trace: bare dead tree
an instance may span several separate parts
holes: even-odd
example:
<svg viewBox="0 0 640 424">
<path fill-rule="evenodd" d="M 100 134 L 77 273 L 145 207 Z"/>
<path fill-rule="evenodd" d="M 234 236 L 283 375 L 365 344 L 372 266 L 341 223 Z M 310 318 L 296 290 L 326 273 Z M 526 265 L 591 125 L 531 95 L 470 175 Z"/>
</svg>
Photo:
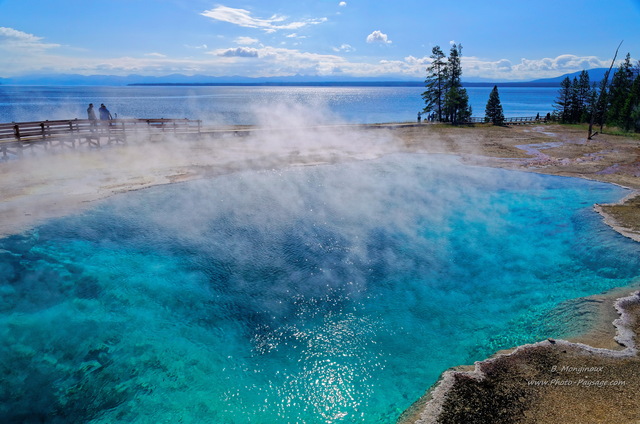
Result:
<svg viewBox="0 0 640 424">
<path fill-rule="evenodd" d="M 610 66 L 606 72 L 603 79 L 602 86 L 599 93 L 598 97 L 595 103 L 592 107 L 588 131 L 588 135 L 587 139 L 591 140 L 593 136 L 598 133 L 593 134 L 593 126 L 598 108 L 602 103 L 602 116 L 600 124 L 600 132 L 602 132 L 602 128 L 604 119 L 604 116 L 606 112 L 606 105 L 607 87 L 610 73 L 613 67 L 618 54 L 620 48 L 623 42 L 621 41 L 616 50 Z"/>
</svg>

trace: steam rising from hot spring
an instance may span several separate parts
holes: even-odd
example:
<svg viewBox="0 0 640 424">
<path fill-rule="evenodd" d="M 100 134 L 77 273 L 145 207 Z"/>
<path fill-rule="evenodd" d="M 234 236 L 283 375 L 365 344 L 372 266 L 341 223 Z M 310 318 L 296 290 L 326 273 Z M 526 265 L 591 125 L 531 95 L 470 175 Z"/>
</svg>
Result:
<svg viewBox="0 0 640 424">
<path fill-rule="evenodd" d="M 362 131 L 356 126 L 343 124 L 320 104 L 315 108 L 289 104 L 274 104 L 267 107 L 256 107 L 251 110 L 260 124 L 245 134 L 246 128 L 210 127 L 200 136 L 175 137 L 170 132 L 156 133 L 150 139 L 146 133 L 129 133 L 126 146 L 106 146 L 101 149 L 53 150 L 54 154 L 37 151 L 33 154 L 27 151 L 24 159 L 7 161 L 0 168 L 0 187 L 4 195 L 0 210 L 6 218 L 0 225 L 0 234 L 6 234 L 26 228 L 29 224 L 50 217 L 60 216 L 74 210 L 86 207 L 90 201 L 107 197 L 113 194 L 173 182 L 219 175 L 246 169 L 271 169 L 297 165 L 304 165 L 374 158 L 404 148 L 387 130 Z"/>
</svg>

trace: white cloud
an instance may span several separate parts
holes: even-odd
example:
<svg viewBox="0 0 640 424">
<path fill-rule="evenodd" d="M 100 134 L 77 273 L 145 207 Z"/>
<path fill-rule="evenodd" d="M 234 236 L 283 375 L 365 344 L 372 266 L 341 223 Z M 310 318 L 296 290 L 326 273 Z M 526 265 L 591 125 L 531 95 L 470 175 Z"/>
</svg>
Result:
<svg viewBox="0 0 640 424">
<path fill-rule="evenodd" d="M 412 66 L 417 66 L 421 67 L 421 69 L 427 66 L 432 62 L 431 58 L 425 56 L 421 58 L 417 58 L 413 56 L 409 56 L 404 58 L 404 61 L 407 65 Z"/>
<path fill-rule="evenodd" d="M 11 28 L 5 27 L 0 27 L 0 47 L 7 48 L 12 48 L 36 50 L 41 50 L 59 47 L 61 46 L 59 44 L 45 43 L 41 41 L 43 38 Z"/>
<path fill-rule="evenodd" d="M 240 45 L 250 45 L 255 44 L 259 42 L 259 40 L 255 38 L 243 36 L 239 37 L 238 36 L 235 40 L 236 43 Z"/>
<path fill-rule="evenodd" d="M 506 59 L 502 59 L 496 62 L 495 61 L 497 69 L 504 70 L 510 70 L 512 69 L 512 65 L 510 61 Z"/>
<path fill-rule="evenodd" d="M 343 44 L 339 47 L 332 47 L 333 51 L 338 52 L 351 52 L 356 50 L 350 45 L 348 44 Z"/>
<path fill-rule="evenodd" d="M 254 48 L 242 47 L 237 48 L 232 48 L 224 50 L 220 50 L 215 53 L 219 56 L 230 57 L 241 57 L 258 58 L 258 50 Z"/>
<path fill-rule="evenodd" d="M 302 36 L 296 33 L 292 33 L 285 36 L 288 38 L 304 39 L 308 37 L 306 36 Z"/>
<path fill-rule="evenodd" d="M 191 49 L 201 50 L 204 49 L 204 50 L 208 49 L 208 46 L 205 44 L 201 44 L 203 45 L 195 46 L 189 45 L 185 45 L 186 48 Z"/>
<path fill-rule="evenodd" d="M 346 7 L 347 5 L 348 4 L 344 1 L 341 1 L 338 5 L 341 7 Z"/>
<path fill-rule="evenodd" d="M 566 54 L 558 56 L 555 58 L 546 58 L 534 60 L 531 60 L 523 58 L 520 64 L 516 65 L 515 68 L 522 71 L 558 71 L 587 69 L 597 67 L 604 67 L 609 65 L 609 61 L 603 61 L 593 56 L 582 57 L 573 55 Z"/>
<path fill-rule="evenodd" d="M 366 39 L 367 43 L 375 43 L 390 44 L 393 42 L 392 41 L 388 39 L 388 35 L 383 33 L 378 30 L 376 30 L 369 34 Z"/>
<path fill-rule="evenodd" d="M 31 72 L 43 70 L 46 71 L 56 69 L 61 66 L 68 66 L 70 62 L 66 62 L 66 57 L 49 53 L 57 50 L 62 45 L 51 43 L 45 43 L 41 37 L 11 28 L 5 27 L 0 27 L 0 71 L 4 76 L 17 75 L 26 71 Z"/>
<path fill-rule="evenodd" d="M 224 67 L 224 75 L 230 75 L 239 74 L 256 77 L 266 76 L 309 75 L 332 75 L 343 67 L 348 70 L 351 64 L 339 56 L 319 54 L 281 47 L 274 47 L 266 46 L 254 50 L 256 63 L 251 68 L 247 68 L 244 58 L 234 54 L 236 49 L 219 50 L 208 52 L 217 57 L 216 66 Z"/>
<path fill-rule="evenodd" d="M 92 57 L 72 49 L 56 49 L 57 44 L 45 43 L 41 37 L 9 28 L 0 27 L 0 77 L 6 77 L 34 73 L 62 73 L 127 75 L 134 74 L 161 76 L 176 73 L 188 75 L 199 74 L 217 76 L 240 75 L 257 77 L 264 76 L 309 75 L 329 76 L 341 75 L 358 77 L 381 76 L 397 77 L 402 76 L 420 80 L 424 77 L 431 58 L 410 56 L 374 62 L 347 60 L 348 54 L 343 57 L 339 54 L 355 50 L 348 44 L 333 47 L 334 54 L 320 54 L 291 48 L 262 46 L 256 38 L 238 37 L 230 47 L 207 51 L 205 56 L 179 58 L 169 57 L 157 52 L 152 52 L 135 57 Z M 602 60 L 593 56 L 581 56 L 565 54 L 552 58 L 510 60 L 505 58 L 490 59 L 462 56 L 463 79 L 479 77 L 505 81 L 553 77 L 571 72 L 598 67 L 608 67 L 610 59 Z M 387 36 L 375 30 L 369 37 L 376 42 L 390 44 Z M 205 49 L 204 45 L 189 48 Z"/>
<path fill-rule="evenodd" d="M 517 79 L 535 79 L 553 77 L 568 73 L 579 71 L 585 69 L 608 67 L 610 63 L 609 60 L 601 60 L 593 56 L 579 56 L 566 54 L 552 58 L 530 59 L 523 58 L 519 63 L 514 63 L 507 59 L 500 59 L 494 61 L 472 57 L 462 57 L 463 77 L 480 77 L 494 79 L 512 80 Z"/>
<path fill-rule="evenodd" d="M 258 18 L 251 16 L 251 12 L 245 9 L 238 9 L 220 5 L 212 9 L 202 12 L 201 15 L 216 20 L 230 23 L 244 27 L 260 29 L 270 33 L 279 30 L 295 30 L 310 25 L 320 24 L 327 21 L 327 18 L 310 19 L 285 23 L 288 17 L 280 15 L 274 15 L 266 19 Z"/>
</svg>

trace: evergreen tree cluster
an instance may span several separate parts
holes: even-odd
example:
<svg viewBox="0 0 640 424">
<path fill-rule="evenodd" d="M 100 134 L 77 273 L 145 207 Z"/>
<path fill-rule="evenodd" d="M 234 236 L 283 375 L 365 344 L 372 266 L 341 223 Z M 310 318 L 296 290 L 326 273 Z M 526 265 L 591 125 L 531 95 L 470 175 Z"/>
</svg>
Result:
<svg viewBox="0 0 640 424">
<path fill-rule="evenodd" d="M 598 84 L 590 82 L 588 73 L 583 70 L 580 75 L 572 80 L 568 77 L 563 80 L 554 106 L 556 118 L 563 123 L 582 123 L 589 122 L 593 114 L 595 124 L 602 125 L 615 126 L 627 131 L 640 132 L 640 61 L 633 67 L 629 53 L 615 72 L 609 84 L 605 79 Z"/>
<path fill-rule="evenodd" d="M 568 76 L 561 82 L 559 93 L 554 106 L 556 117 L 561 123 L 575 123 L 588 122 L 597 98 L 596 87 L 591 85 L 589 75 L 586 70 L 583 70 L 578 77 L 574 77 L 572 81 Z"/>
<path fill-rule="evenodd" d="M 462 86 L 461 80 L 462 70 L 461 66 L 462 46 L 453 43 L 448 59 L 439 46 L 433 47 L 431 56 L 432 62 L 427 69 L 427 76 L 425 81 L 426 89 L 422 96 L 425 101 L 424 113 L 431 114 L 438 121 L 456 124 L 468 121 L 472 112 L 467 91 Z"/>
</svg>

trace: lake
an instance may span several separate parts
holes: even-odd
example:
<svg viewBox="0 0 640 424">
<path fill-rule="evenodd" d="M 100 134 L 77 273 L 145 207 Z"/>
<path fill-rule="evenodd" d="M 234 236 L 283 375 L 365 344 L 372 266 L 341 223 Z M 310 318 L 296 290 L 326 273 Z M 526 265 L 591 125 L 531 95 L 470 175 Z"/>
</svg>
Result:
<svg viewBox="0 0 640 424">
<path fill-rule="evenodd" d="M 369 123 L 414 121 L 425 104 L 420 95 L 425 89 L 421 87 L 302 87 L 262 86 L 240 87 L 218 86 L 175 87 L 135 86 L 107 87 L 46 87 L 0 86 L 0 122 L 17 122 L 79 118 L 85 120 L 87 104 L 92 103 L 97 107 L 104 102 L 112 114 L 122 118 L 179 118 L 200 119 L 209 124 L 257 124 L 256 114 L 284 105 L 297 105 L 312 109 L 318 114 L 318 119 L 327 122 Z M 503 87 L 498 89 L 506 117 L 543 115 L 553 111 L 553 103 L 557 97 L 558 87 Z M 468 87 L 468 91 L 474 116 L 484 116 L 485 107 L 492 87 Z"/>
</svg>

